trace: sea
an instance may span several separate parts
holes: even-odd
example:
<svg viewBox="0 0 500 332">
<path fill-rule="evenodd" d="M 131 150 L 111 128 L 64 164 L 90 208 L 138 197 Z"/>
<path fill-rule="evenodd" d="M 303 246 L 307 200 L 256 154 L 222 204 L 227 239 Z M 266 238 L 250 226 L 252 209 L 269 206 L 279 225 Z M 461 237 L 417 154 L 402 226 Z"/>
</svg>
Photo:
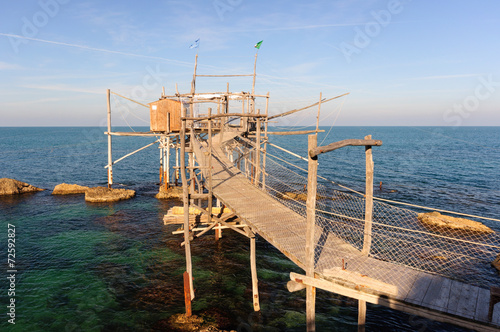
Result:
<svg viewBox="0 0 500 332">
<path fill-rule="evenodd" d="M 160 200 L 154 197 L 158 191 L 160 152 L 156 144 L 113 165 L 114 187 L 136 190 L 136 198 L 113 203 L 86 203 L 83 195 L 51 196 L 54 185 L 65 183 L 104 187 L 107 183 L 107 138 L 104 127 L 0 127 L 0 178 L 13 178 L 47 190 L 37 193 L 0 197 L 0 252 L 2 263 L 0 273 L 0 331 L 170 331 L 169 316 L 184 312 L 183 284 L 182 273 L 186 270 L 181 236 L 172 234 L 179 226 L 163 226 L 162 218 L 169 208 L 182 204 L 178 199 Z M 371 137 L 383 141 L 382 146 L 373 147 L 375 196 L 417 205 L 500 219 L 500 127 L 465 127 L 322 127 L 323 132 L 318 135 L 318 145 L 325 145 L 342 139 Z M 225 231 L 218 242 L 211 233 L 192 242 L 194 284 L 196 297 L 193 302 L 193 313 L 225 330 L 248 331 L 305 331 L 305 291 L 289 293 L 286 288 L 290 272 L 304 273 L 277 250 L 261 238 L 257 238 L 257 262 L 261 311 L 253 312 L 248 240 L 235 232 Z M 364 147 L 348 147 L 319 156 L 319 174 L 340 184 L 361 191 L 364 187 Z M 367 304 L 366 331 L 468 331 L 462 328 L 374 305 Z M 357 331 L 357 301 L 318 290 L 316 324 L 318 331 Z M 112 143 L 114 160 L 152 142 L 155 138 L 114 136 Z M 307 135 L 283 136 L 269 135 L 269 142 L 305 157 L 307 152 Z M 268 152 L 307 169 L 307 162 L 269 146 Z M 500 222 L 484 219 L 486 225 L 500 232 Z M 149 128 L 125 127 L 113 131 L 147 131 Z M 281 131 L 297 128 L 270 128 Z"/>
</svg>

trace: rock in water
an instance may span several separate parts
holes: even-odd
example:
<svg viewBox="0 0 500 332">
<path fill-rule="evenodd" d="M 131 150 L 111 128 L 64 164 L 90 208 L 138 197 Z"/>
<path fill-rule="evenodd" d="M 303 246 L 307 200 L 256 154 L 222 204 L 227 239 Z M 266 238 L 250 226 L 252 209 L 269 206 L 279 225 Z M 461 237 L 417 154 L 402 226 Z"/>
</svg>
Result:
<svg viewBox="0 0 500 332">
<path fill-rule="evenodd" d="M 26 193 L 31 192 L 43 191 L 44 189 L 39 188 L 17 180 L 6 178 L 1 178 L 0 181 L 0 195 L 10 195 Z"/>
<path fill-rule="evenodd" d="M 178 198 L 182 199 L 183 191 L 182 187 L 178 186 L 172 186 L 165 190 L 165 186 L 161 185 L 158 194 L 157 193 L 155 197 L 158 199 L 165 199 Z"/>
<path fill-rule="evenodd" d="M 495 232 L 493 230 L 483 224 L 479 222 L 466 219 L 462 218 L 458 218 L 440 214 L 439 212 L 431 212 L 429 213 L 419 213 L 417 217 L 424 225 L 437 230 L 443 230 L 460 231 L 486 234 Z"/>
<path fill-rule="evenodd" d="M 500 253 L 492 263 L 493 266 L 499 271 L 500 271 Z"/>
<path fill-rule="evenodd" d="M 59 195 L 78 194 L 85 194 L 89 187 L 77 185 L 78 184 L 69 184 L 63 183 L 56 186 L 55 187 L 52 193 L 52 195 Z"/>
<path fill-rule="evenodd" d="M 110 189 L 106 187 L 95 187 L 93 188 L 89 188 L 85 193 L 85 200 L 89 202 L 112 202 L 129 199 L 135 196 L 135 190 L 119 189 Z"/>
</svg>

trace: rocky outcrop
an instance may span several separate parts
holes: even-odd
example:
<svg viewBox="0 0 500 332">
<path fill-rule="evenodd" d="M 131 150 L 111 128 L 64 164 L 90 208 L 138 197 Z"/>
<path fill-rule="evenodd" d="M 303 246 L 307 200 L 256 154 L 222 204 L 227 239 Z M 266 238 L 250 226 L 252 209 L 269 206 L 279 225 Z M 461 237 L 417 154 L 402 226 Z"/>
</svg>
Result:
<svg viewBox="0 0 500 332">
<path fill-rule="evenodd" d="M 417 217 L 424 225 L 438 231 L 457 231 L 479 233 L 486 234 L 495 232 L 493 230 L 483 224 L 479 222 L 461 218 L 454 217 L 443 215 L 438 212 L 432 212 L 428 213 L 419 213 Z"/>
<path fill-rule="evenodd" d="M 79 194 L 85 194 L 89 187 L 85 186 L 81 186 L 76 184 L 69 184 L 63 183 L 56 186 L 55 187 L 52 193 L 52 195 L 60 195 Z"/>
<path fill-rule="evenodd" d="M 0 178 L 0 195 L 11 195 L 27 193 L 32 192 L 43 191 L 44 189 L 39 188 L 23 182 L 14 179 L 4 178 Z"/>
<path fill-rule="evenodd" d="M 135 190 L 119 189 L 110 189 L 106 187 L 94 187 L 88 189 L 85 193 L 85 200 L 89 202 L 112 202 L 129 199 L 135 196 Z"/>
<path fill-rule="evenodd" d="M 167 189 L 166 190 L 164 186 L 160 186 L 160 189 L 158 193 L 155 197 L 158 199 L 165 199 L 178 198 L 182 199 L 183 191 L 182 187 L 176 186 L 172 186 Z"/>
</svg>

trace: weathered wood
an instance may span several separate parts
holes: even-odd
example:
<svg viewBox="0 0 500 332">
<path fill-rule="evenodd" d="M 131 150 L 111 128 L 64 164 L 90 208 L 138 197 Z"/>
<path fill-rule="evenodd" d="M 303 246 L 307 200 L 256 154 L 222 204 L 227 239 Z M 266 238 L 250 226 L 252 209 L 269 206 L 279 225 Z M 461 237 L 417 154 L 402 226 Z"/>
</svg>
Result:
<svg viewBox="0 0 500 332">
<path fill-rule="evenodd" d="M 489 290 L 484 288 L 480 288 L 478 292 L 478 294 L 476 308 L 474 316 L 474 320 L 480 321 L 487 322 L 489 321 L 488 316 L 488 311 L 490 300 L 490 292 Z"/>
<path fill-rule="evenodd" d="M 290 292 L 294 292 L 302 290 L 307 287 L 302 283 L 299 283 L 291 280 L 287 282 L 287 290 Z"/>
<path fill-rule="evenodd" d="M 370 254 L 371 245 L 372 241 L 372 226 L 373 204 L 373 187 L 374 167 L 372 155 L 372 146 L 365 146 L 366 173 L 365 182 L 365 214 L 364 237 L 362 254 L 366 256 Z M 365 140 L 371 140 L 371 135 L 365 136 Z"/>
<path fill-rule="evenodd" d="M 452 280 L 448 279 L 437 276 L 433 277 L 421 304 L 430 308 L 442 311 L 446 310 L 448 303 L 449 295 L 451 290 L 451 286 Z"/>
<path fill-rule="evenodd" d="M 358 332 L 363 332 L 365 331 L 366 317 L 366 301 L 362 300 L 358 300 Z"/>
<path fill-rule="evenodd" d="M 302 131 L 278 131 L 268 132 L 269 135 L 279 135 L 283 136 L 290 135 L 297 135 L 310 134 L 318 132 L 326 132 L 323 130 L 306 130 Z"/>
<path fill-rule="evenodd" d="M 255 236 L 250 237 L 250 261 L 251 269 L 252 283 L 252 287 L 253 301 L 254 311 L 260 311 L 259 297 L 258 286 L 257 272 L 256 261 L 256 249 Z"/>
<path fill-rule="evenodd" d="M 319 128 L 319 124 L 320 114 L 321 106 L 322 96 L 322 92 L 320 92 L 320 95 L 318 105 L 317 119 L 316 124 L 316 133 L 318 132 Z"/>
<path fill-rule="evenodd" d="M 309 284 L 321 289 L 352 298 L 365 301 L 369 303 L 381 305 L 392 309 L 401 311 L 416 315 L 440 322 L 449 323 L 471 329 L 482 331 L 498 332 L 498 327 L 489 326 L 468 320 L 462 319 L 458 317 L 420 306 L 416 306 L 406 303 L 403 301 L 364 292 L 337 284 L 321 279 L 310 277 L 291 272 L 290 275 L 290 279 L 298 283 Z"/>
<path fill-rule="evenodd" d="M 432 280 L 432 276 L 428 275 L 423 275 L 417 280 L 416 280 L 406 298 L 405 301 L 419 305 L 421 305 L 423 299 Z"/>
<path fill-rule="evenodd" d="M 185 153 L 186 142 L 185 138 L 186 134 L 186 121 L 182 121 L 181 126 L 180 137 L 181 141 L 180 150 L 180 161 L 183 192 L 184 223 L 184 239 L 185 247 L 186 269 L 186 273 L 190 276 L 192 276 L 192 264 L 191 255 L 190 240 L 189 217 L 189 185 L 187 180 L 186 171 L 186 166 Z M 189 278 L 189 282 L 190 292 L 191 297 L 190 300 L 194 299 L 194 291 L 193 287 L 192 278 Z M 186 109 L 182 107 L 181 111 L 183 115 Z M 187 308 L 187 302 L 186 305 Z"/>
<path fill-rule="evenodd" d="M 192 315 L 191 306 L 191 299 L 192 301 L 191 295 L 190 284 L 192 279 L 190 275 L 186 270 L 183 274 L 184 288 L 184 294 L 185 304 L 186 316 L 189 317 Z"/>
<path fill-rule="evenodd" d="M 221 114 L 215 114 L 210 116 L 210 119 L 208 116 L 204 117 L 196 117 L 192 116 L 188 117 L 182 117 L 181 120 L 201 121 L 205 120 L 221 118 L 228 117 L 233 117 L 254 118 L 264 118 L 267 116 L 262 114 L 246 113 L 223 113 Z"/>
<path fill-rule="evenodd" d="M 113 177 L 112 164 L 113 166 L 112 157 L 112 149 L 111 128 L 111 112 L 110 93 L 110 89 L 107 89 L 107 121 L 108 143 L 108 188 L 112 188 L 111 187 L 113 183 Z"/>
<path fill-rule="evenodd" d="M 369 289 L 379 293 L 387 294 L 393 297 L 397 296 L 398 292 L 398 287 L 394 285 L 374 279 L 360 273 L 348 270 L 344 270 L 340 267 L 335 267 L 330 269 L 324 270 L 322 274 L 325 276 L 344 280 L 350 283 L 356 284 L 358 289 Z"/>
<path fill-rule="evenodd" d="M 328 152 L 347 146 L 381 146 L 383 141 L 377 140 L 352 139 L 344 140 L 332 143 L 326 146 L 318 147 L 312 150 L 309 150 L 309 156 L 314 157 L 320 154 Z"/>
<path fill-rule="evenodd" d="M 317 181 L 317 171 L 318 163 L 317 158 L 309 157 L 308 164 L 308 174 L 307 195 L 306 208 L 307 216 L 305 256 L 306 258 L 306 275 L 310 277 L 314 277 L 315 259 L 314 255 L 315 251 L 314 231 L 315 227 L 316 217 L 315 213 L 316 209 Z M 308 285 L 306 288 L 306 309 L 307 331 L 315 331 L 315 295 L 316 291 L 314 286 Z M 308 149 L 311 150 L 317 147 L 317 135 L 308 135 Z"/>
</svg>

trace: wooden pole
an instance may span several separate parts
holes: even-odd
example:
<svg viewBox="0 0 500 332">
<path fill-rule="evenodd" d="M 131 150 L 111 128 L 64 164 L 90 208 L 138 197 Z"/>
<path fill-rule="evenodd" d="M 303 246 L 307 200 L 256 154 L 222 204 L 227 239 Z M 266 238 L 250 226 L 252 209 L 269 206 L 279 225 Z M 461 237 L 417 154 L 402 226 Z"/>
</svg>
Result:
<svg viewBox="0 0 500 332">
<path fill-rule="evenodd" d="M 316 195 L 317 193 L 317 170 L 318 164 L 317 157 L 308 157 L 308 176 L 307 195 L 306 208 L 307 214 L 305 258 L 306 262 L 306 275 L 314 279 L 315 253 L 314 233 L 315 225 Z M 306 288 L 306 314 L 307 332 L 315 332 L 315 306 L 316 288 L 309 285 Z M 308 151 L 317 147 L 317 135 L 308 135 Z"/>
<path fill-rule="evenodd" d="M 319 127 L 320 112 L 321 106 L 322 96 L 322 92 L 320 92 L 320 96 L 318 104 L 318 109 L 316 125 L 316 134 L 318 133 Z"/>
<path fill-rule="evenodd" d="M 260 184 L 260 180 L 261 168 L 260 161 L 261 141 L 261 119 L 257 117 L 256 128 L 256 154 L 255 158 L 256 170 L 256 185 L 259 186 Z M 260 109 L 257 109 L 257 114 L 260 114 Z"/>
<path fill-rule="evenodd" d="M 167 145 L 166 150 L 167 148 L 166 157 L 166 164 L 165 166 L 167 189 L 169 185 L 170 187 L 170 141 L 171 139 L 169 135 L 167 138 Z"/>
<path fill-rule="evenodd" d="M 259 295 L 258 290 L 258 279 L 257 275 L 256 258 L 256 241 L 255 236 L 254 236 L 250 238 L 250 259 L 251 267 L 252 285 L 253 301 L 254 311 L 260 311 Z"/>
<path fill-rule="evenodd" d="M 265 115 L 266 115 L 264 127 L 264 141 L 263 155 L 262 168 L 262 189 L 265 189 L 266 183 L 266 169 L 267 149 L 268 129 L 268 114 L 269 96 L 269 92 L 267 92 L 266 99 Z"/>
<path fill-rule="evenodd" d="M 189 317 L 192 315 L 191 307 L 191 303 L 190 284 L 190 275 L 186 270 L 183 274 L 184 288 L 185 308 L 186 312 L 186 316 Z"/>
<path fill-rule="evenodd" d="M 194 95 L 195 93 L 195 86 L 196 78 L 197 66 L 197 62 L 198 54 L 196 54 L 195 59 L 194 72 L 192 81 L 191 86 L 191 95 Z"/>
<path fill-rule="evenodd" d="M 185 283 L 184 288 L 189 287 L 190 300 L 194 299 L 194 291 L 192 283 L 192 265 L 190 245 L 189 213 L 189 185 L 187 180 L 186 171 L 185 149 L 186 141 L 186 121 L 182 121 L 180 136 L 181 141 L 180 152 L 180 162 L 183 191 L 184 224 L 184 240 L 185 246 L 186 266 L 186 270 L 188 281 L 189 286 L 186 285 L 186 275 L 184 278 Z M 190 308 L 191 303 L 186 301 L 186 307 L 187 309 L 189 303 L 189 311 L 186 310 L 186 314 L 190 313 Z M 185 109 L 183 106 L 181 109 L 181 113 L 185 113 Z"/>
<path fill-rule="evenodd" d="M 113 183 L 113 177 L 112 164 L 113 166 L 112 157 L 112 148 L 111 127 L 111 112 L 110 93 L 110 89 L 107 89 L 107 116 L 108 148 L 108 188 L 111 188 Z"/>
<path fill-rule="evenodd" d="M 364 255 L 369 255 L 372 241 L 372 225 L 373 203 L 373 185 L 374 167 L 372 155 L 372 146 L 366 146 L 365 149 L 366 169 L 365 198 L 365 216 L 364 239 L 362 253 Z M 371 140 L 371 135 L 365 136 L 365 140 Z"/>
<path fill-rule="evenodd" d="M 252 91 L 252 95 L 254 95 L 255 91 L 256 74 L 256 66 L 258 54 L 258 50 L 255 55 L 254 68 L 253 76 Z"/>
<path fill-rule="evenodd" d="M 366 301 L 362 300 L 358 300 L 358 332 L 365 332 L 366 314 Z"/>
</svg>

